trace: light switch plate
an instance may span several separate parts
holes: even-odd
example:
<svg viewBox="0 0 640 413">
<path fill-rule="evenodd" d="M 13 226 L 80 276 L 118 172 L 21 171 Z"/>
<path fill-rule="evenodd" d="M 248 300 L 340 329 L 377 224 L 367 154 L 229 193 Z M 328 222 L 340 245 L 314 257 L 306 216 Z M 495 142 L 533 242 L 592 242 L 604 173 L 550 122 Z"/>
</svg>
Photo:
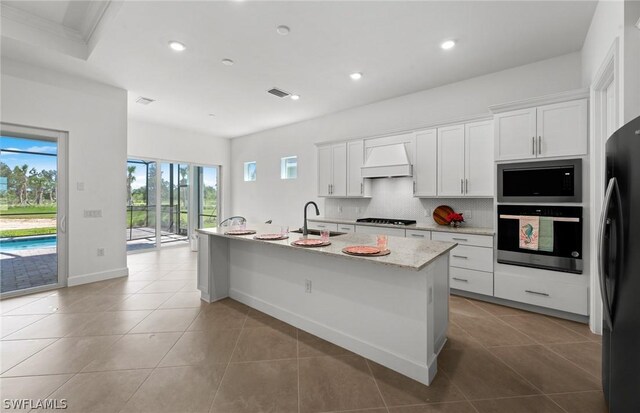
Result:
<svg viewBox="0 0 640 413">
<path fill-rule="evenodd" d="M 77 185 L 76 186 L 78 191 L 84 191 L 85 187 L 85 183 L 83 182 L 77 182 Z"/>
</svg>

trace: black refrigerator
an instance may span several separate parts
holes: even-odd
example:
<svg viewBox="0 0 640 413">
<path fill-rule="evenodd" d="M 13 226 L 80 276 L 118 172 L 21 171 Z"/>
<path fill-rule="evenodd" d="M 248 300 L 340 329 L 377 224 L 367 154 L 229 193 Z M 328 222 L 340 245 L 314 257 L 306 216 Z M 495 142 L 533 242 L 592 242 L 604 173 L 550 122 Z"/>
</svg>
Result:
<svg viewBox="0 0 640 413">
<path fill-rule="evenodd" d="M 604 395 L 611 413 L 632 413 L 640 412 L 640 116 L 625 125 L 613 134 L 606 143 L 606 177 L 607 185 L 600 226 L 598 259 L 600 283 L 603 303 L 603 346 L 602 375 Z"/>
</svg>

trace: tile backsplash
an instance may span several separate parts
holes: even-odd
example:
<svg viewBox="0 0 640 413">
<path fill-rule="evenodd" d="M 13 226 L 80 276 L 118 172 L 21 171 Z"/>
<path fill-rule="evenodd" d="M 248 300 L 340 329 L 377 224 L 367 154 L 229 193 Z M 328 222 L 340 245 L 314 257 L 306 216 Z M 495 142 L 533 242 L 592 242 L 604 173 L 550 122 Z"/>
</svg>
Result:
<svg viewBox="0 0 640 413">
<path fill-rule="evenodd" d="M 411 219 L 421 222 L 432 222 L 432 212 L 438 205 L 448 205 L 458 212 L 463 212 L 467 224 L 471 226 L 492 228 L 494 221 L 494 206 L 493 199 L 481 198 L 414 198 L 412 193 L 413 187 L 413 178 L 407 178 L 385 178 L 372 180 L 372 197 L 365 199 L 339 199 L 327 198 L 322 213 L 327 218 L 355 219 L 365 217 Z"/>
</svg>

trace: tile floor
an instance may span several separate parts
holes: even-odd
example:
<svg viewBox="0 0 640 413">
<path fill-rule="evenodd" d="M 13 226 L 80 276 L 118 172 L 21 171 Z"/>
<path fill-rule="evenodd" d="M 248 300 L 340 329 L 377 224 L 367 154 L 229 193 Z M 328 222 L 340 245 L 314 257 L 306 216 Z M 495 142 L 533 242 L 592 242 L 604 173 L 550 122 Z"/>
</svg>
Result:
<svg viewBox="0 0 640 413">
<path fill-rule="evenodd" d="M 600 383 L 600 340 L 583 325 L 459 297 L 451 297 L 449 340 L 439 358 L 439 374 L 429 388 L 365 359 L 229 299 L 211 305 L 200 302 L 195 279 L 195 255 L 183 247 L 129 256 L 130 277 L 1 301 L 2 326 L 0 391 L 3 399 L 68 399 L 68 412 L 321 412 L 358 411 L 364 413 L 485 413 L 494 412 L 523 413 L 576 413 L 605 412 Z"/>
</svg>

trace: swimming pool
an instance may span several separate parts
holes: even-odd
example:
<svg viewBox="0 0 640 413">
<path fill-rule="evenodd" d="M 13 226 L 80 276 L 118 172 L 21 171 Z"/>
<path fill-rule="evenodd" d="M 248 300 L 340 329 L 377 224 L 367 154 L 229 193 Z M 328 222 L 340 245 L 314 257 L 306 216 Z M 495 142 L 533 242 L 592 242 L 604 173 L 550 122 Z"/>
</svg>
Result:
<svg viewBox="0 0 640 413">
<path fill-rule="evenodd" d="M 19 238 L 0 239 L 0 251 L 12 251 L 32 249 L 43 248 L 51 248 L 56 246 L 57 242 L 57 236 L 53 235 L 48 236 L 39 236 Z"/>
</svg>

